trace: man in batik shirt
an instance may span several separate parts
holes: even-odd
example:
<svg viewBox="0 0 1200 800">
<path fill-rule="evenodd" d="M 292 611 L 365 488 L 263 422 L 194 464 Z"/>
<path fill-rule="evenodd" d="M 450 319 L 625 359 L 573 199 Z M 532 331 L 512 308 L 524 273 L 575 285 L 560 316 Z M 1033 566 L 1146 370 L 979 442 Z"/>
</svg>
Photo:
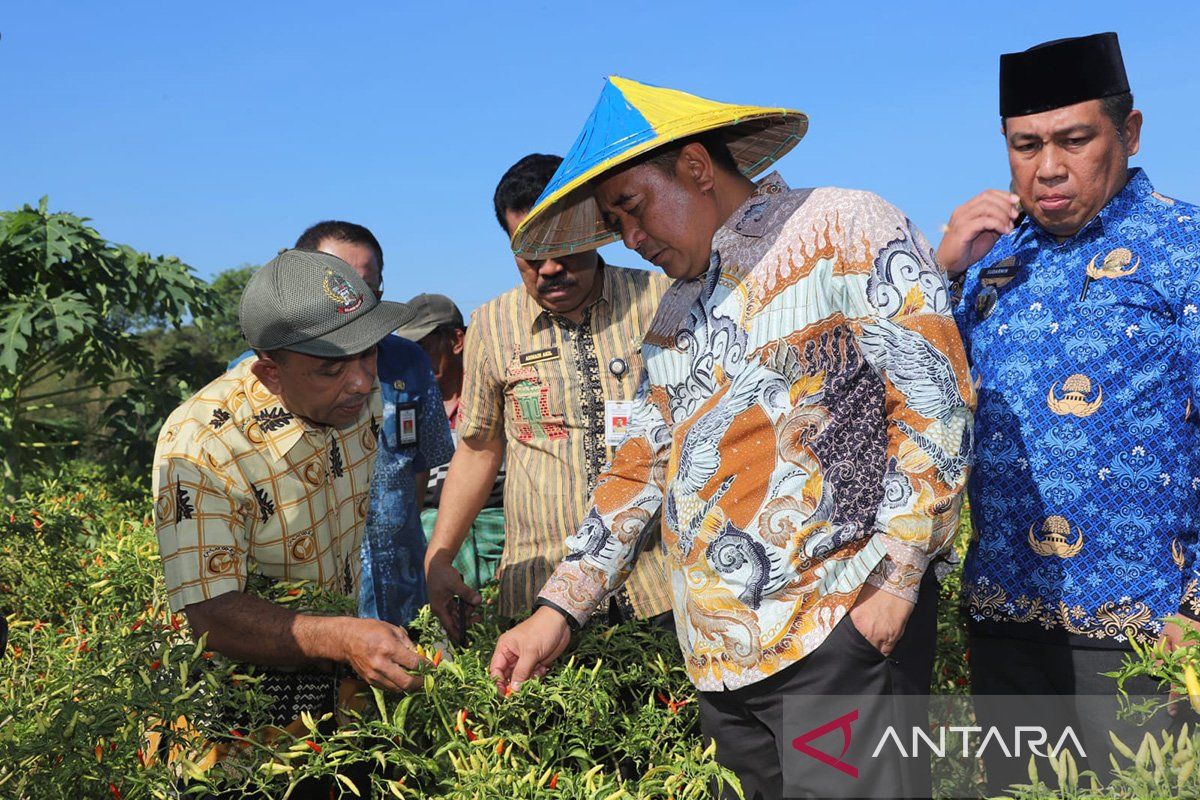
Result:
<svg viewBox="0 0 1200 800">
<path fill-rule="evenodd" d="M 956 315 L 979 386 L 978 465 L 971 479 L 970 498 L 977 534 L 965 563 L 963 598 L 970 620 L 972 685 L 977 695 L 1069 695 L 1092 769 L 1107 772 L 1110 727 L 1134 746 L 1143 736 L 1130 722 L 1118 723 L 1087 695 L 1113 694 L 1116 682 L 1102 674 L 1119 668 L 1134 641 L 1155 642 L 1171 615 L 1200 618 L 1194 555 L 1200 514 L 1200 449 L 1194 400 L 1200 385 L 1200 218 L 1195 207 L 1157 193 L 1143 170 L 1129 168 L 1128 159 L 1138 151 L 1142 114 L 1134 108 L 1116 34 L 1109 33 L 1054 42 L 1001 57 L 1001 114 L 1015 193 L 987 191 L 956 210 L 938 255 L 963 288 Z M 1026 761 L 1005 763 L 989 758 L 989 782 L 994 790 L 1025 777 Z M 1153 682 L 1145 680 L 1127 686 L 1134 693 L 1155 693 Z M 1168 624 L 1167 637 L 1176 644 L 1180 628 Z"/>
<path fill-rule="evenodd" d="M 920 694 L 929 692 L 937 595 L 931 562 L 952 543 L 970 452 L 972 392 L 944 277 L 923 237 L 900 211 L 872 194 L 838 189 L 791 190 L 777 173 L 750 181 L 803 135 L 808 119 L 798 112 L 721 104 L 612 77 L 578 143 L 514 238 L 514 250 L 536 255 L 620 238 L 674 279 L 642 345 L 648 376 L 638 394 L 629 435 L 598 482 L 587 517 L 568 544 L 571 551 L 542 590 L 535 615 L 499 640 L 491 669 L 501 683 L 517 684 L 547 667 L 598 600 L 622 582 L 645 542 L 646 524 L 660 507 L 677 628 L 688 674 L 699 690 L 702 730 L 717 743 L 717 759 L 737 773 L 747 797 L 779 797 L 800 780 L 815 796 L 835 797 L 838 772 L 812 758 L 813 769 L 788 772 L 804 758 L 792 749 L 782 705 L 785 694 Z M 910 763 L 882 771 L 866 764 L 854 792 L 928 797 L 928 771 Z M 613 156 L 615 140 L 631 148 Z"/>
</svg>

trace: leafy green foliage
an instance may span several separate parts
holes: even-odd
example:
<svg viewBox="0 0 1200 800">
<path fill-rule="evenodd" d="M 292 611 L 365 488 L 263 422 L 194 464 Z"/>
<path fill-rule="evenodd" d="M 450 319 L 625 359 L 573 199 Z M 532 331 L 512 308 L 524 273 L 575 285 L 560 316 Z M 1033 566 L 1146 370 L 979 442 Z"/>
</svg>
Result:
<svg viewBox="0 0 1200 800">
<path fill-rule="evenodd" d="M 211 314 L 214 294 L 176 257 L 151 257 L 128 246 L 108 242 L 82 218 L 68 213 L 49 211 L 45 197 L 38 206 L 0 213 L 0 426 L 0 480 L 11 491 L 28 469 L 59 459 L 93 431 L 82 418 L 51 414 L 58 409 L 111 399 L 103 396 L 123 380 L 143 387 L 155 380 L 154 362 L 142 331 L 150 327 L 180 326 L 191 317 L 201 320 Z"/>
<path fill-rule="evenodd" d="M 425 692 L 401 696 L 368 691 L 342 711 L 339 727 L 311 719 L 267 743 L 260 727 L 266 702 L 253 669 L 226 661 L 190 640 L 184 617 L 167 612 L 148 498 L 140 486 L 92 467 L 72 467 L 23 493 L 0 520 L 0 607 L 12 624 L 10 652 L 0 665 L 0 796 L 20 798 L 172 798 L 204 790 L 237 789 L 239 796 L 278 798 L 302 778 L 341 774 L 334 796 L 354 796 L 345 774 L 357 772 L 382 796 L 496 800 L 514 798 L 708 798 L 712 782 L 732 779 L 700 742 L 695 700 L 671 637 L 633 625 L 587 630 L 563 665 L 509 697 L 499 695 L 486 670 L 501 624 L 488 605 L 470 647 L 452 651 L 427 608 L 410 631 L 436 663 L 427 667 Z M 316 613 L 347 613 L 347 602 L 301 582 L 252 587 L 274 601 Z M 224 710 L 233 706 L 250 721 L 244 729 L 231 730 Z M 206 760 L 214 744 L 229 754 L 217 767 Z"/>
</svg>

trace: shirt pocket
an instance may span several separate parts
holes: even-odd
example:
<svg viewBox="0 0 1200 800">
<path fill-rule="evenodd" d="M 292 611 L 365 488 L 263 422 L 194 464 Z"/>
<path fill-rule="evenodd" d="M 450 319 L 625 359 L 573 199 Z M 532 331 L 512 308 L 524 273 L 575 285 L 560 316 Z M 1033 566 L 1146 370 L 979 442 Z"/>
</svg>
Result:
<svg viewBox="0 0 1200 800">
<path fill-rule="evenodd" d="M 1099 362 L 1106 367 L 1119 363 L 1125 368 L 1133 368 L 1148 361 L 1163 362 L 1170 359 L 1179 344 L 1174 312 L 1166 299 L 1151 285 L 1130 276 L 1089 280 L 1086 295 L 1078 304 L 1070 330 L 1063 331 L 1065 348 L 1069 357 L 1078 363 Z"/>
<path fill-rule="evenodd" d="M 566 371 L 575 367 L 563 360 L 568 357 L 560 352 L 557 358 L 540 360 L 534 363 L 521 363 L 521 356 L 514 356 L 505 369 L 505 422 L 509 437 L 525 443 L 564 440 L 568 438 L 565 410 L 568 403 L 578 404 L 578 398 L 568 397 L 570 388 L 566 376 Z"/>
</svg>

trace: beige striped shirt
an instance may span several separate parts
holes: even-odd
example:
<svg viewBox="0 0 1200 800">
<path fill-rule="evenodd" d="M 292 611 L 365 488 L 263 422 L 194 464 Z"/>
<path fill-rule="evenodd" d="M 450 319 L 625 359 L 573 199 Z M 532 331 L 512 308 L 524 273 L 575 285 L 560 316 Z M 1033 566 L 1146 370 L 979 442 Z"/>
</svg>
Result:
<svg viewBox="0 0 1200 800">
<path fill-rule="evenodd" d="M 504 496 L 506 538 L 499 572 L 499 612 L 510 617 L 530 609 L 544 583 L 566 553 L 564 541 L 582 522 L 591 490 L 615 449 L 605 445 L 605 402 L 632 400 L 645 370 L 639 346 L 669 281 L 658 274 L 604 265 L 602 292 L 578 326 L 541 308 L 522 285 L 483 305 L 473 316 L 466 336 L 464 389 L 458 417 L 460 437 L 505 438 L 507 479 Z M 656 532 L 626 585 L 613 596 L 618 605 L 642 619 L 670 610 L 669 588 Z"/>
</svg>

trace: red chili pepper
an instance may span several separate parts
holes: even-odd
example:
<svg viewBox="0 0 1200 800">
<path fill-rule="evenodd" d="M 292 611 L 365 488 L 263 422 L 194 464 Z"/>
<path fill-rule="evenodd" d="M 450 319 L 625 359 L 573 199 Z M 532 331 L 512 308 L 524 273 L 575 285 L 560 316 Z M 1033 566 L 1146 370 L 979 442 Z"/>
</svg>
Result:
<svg viewBox="0 0 1200 800">
<path fill-rule="evenodd" d="M 508 684 L 505 688 L 503 693 L 506 698 L 512 695 L 514 691 L 512 684 Z"/>
<path fill-rule="evenodd" d="M 152 662 L 149 666 L 151 670 L 156 670 L 160 668 L 161 664 L 161 660 L 156 660 Z"/>
<path fill-rule="evenodd" d="M 202 654 L 202 658 L 205 660 L 211 660 L 213 657 L 213 651 L 204 651 Z"/>
<path fill-rule="evenodd" d="M 245 734 L 239 729 L 235 728 L 230 730 L 229 735 L 234 738 L 241 738 Z"/>
<path fill-rule="evenodd" d="M 671 701 L 664 693 L 660 692 L 656 694 L 658 698 L 664 705 L 670 705 Z"/>
<path fill-rule="evenodd" d="M 471 730 L 466 728 L 466 736 L 468 740 L 472 742 L 476 740 L 479 737 Z"/>
<path fill-rule="evenodd" d="M 443 654 L 442 650 L 439 649 L 435 654 L 432 660 L 433 667 L 437 667 L 442 661 Z"/>
<path fill-rule="evenodd" d="M 102 743 L 98 742 L 94 749 L 95 757 L 98 762 L 101 761 L 103 754 L 103 748 Z"/>
<path fill-rule="evenodd" d="M 77 647 L 75 652 L 78 653 L 88 652 L 89 648 L 88 647 L 87 640 L 82 640 Z"/>
<path fill-rule="evenodd" d="M 181 627 L 181 623 L 176 615 L 172 615 L 171 620 L 171 630 L 178 632 Z"/>
<path fill-rule="evenodd" d="M 302 590 L 298 588 L 292 588 L 287 593 L 288 596 L 294 596 L 292 597 L 298 596 L 302 594 Z"/>
<path fill-rule="evenodd" d="M 144 620 L 140 618 L 134 622 L 130 626 L 130 632 L 138 631 L 143 624 Z"/>
<path fill-rule="evenodd" d="M 122 796 L 121 792 L 115 784 L 111 783 L 109 785 L 109 790 L 113 797 L 117 799 L 117 800 L 121 800 Z"/>
<path fill-rule="evenodd" d="M 145 755 L 139 747 L 136 751 L 136 756 L 139 763 L 142 767 L 146 767 L 146 760 Z"/>
<path fill-rule="evenodd" d="M 549 782 L 548 786 L 550 790 L 555 790 L 557 787 L 560 773 L 556 773 L 552 777 Z"/>
<path fill-rule="evenodd" d="M 311 740 L 306 740 L 305 743 L 314 753 L 319 754 L 322 752 L 322 747 Z"/>
<path fill-rule="evenodd" d="M 504 751 L 504 740 L 502 739 L 498 741 L 494 752 L 498 755 L 502 755 Z"/>
</svg>

